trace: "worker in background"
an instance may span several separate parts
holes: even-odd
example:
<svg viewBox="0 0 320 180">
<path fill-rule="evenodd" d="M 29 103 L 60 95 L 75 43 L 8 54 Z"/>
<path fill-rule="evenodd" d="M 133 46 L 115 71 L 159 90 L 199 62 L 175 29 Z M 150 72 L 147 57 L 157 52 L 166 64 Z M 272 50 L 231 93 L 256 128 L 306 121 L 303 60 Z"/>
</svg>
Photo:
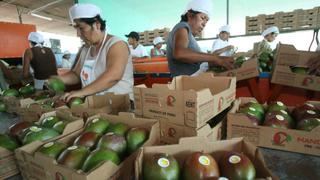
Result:
<svg viewBox="0 0 320 180">
<path fill-rule="evenodd" d="M 142 46 L 139 42 L 140 37 L 138 33 L 133 31 L 126 35 L 125 35 L 128 39 L 128 43 L 130 48 L 130 52 L 132 56 L 132 58 L 141 58 L 148 57 L 148 54 L 146 50 L 143 45 Z"/>
<path fill-rule="evenodd" d="M 262 52 L 272 52 L 272 47 L 271 49 L 270 43 L 272 43 L 276 38 L 279 33 L 279 31 L 278 27 L 274 26 L 272 26 L 263 31 L 262 36 L 265 38 L 260 42 L 258 43 L 256 52 L 258 56 Z"/>
<path fill-rule="evenodd" d="M 181 21 L 177 24 L 175 26 L 169 34 L 167 42 L 167 57 L 170 71 L 172 76 L 185 75 L 191 75 L 198 71 L 200 67 L 201 62 L 207 62 L 221 66 L 223 66 L 229 69 L 233 68 L 233 59 L 229 57 L 220 57 L 215 54 L 203 53 L 200 48 L 195 38 L 195 37 L 200 35 L 209 19 L 212 7 L 212 0 L 191 0 L 188 4 L 185 11 L 181 17 Z"/>
<path fill-rule="evenodd" d="M 43 89 L 44 82 L 51 76 L 53 75 L 57 75 L 57 67 L 55 57 L 51 49 L 43 46 L 44 40 L 42 35 L 36 32 L 31 32 L 28 37 L 29 42 L 30 44 L 30 48 L 26 49 L 24 53 L 23 60 L 23 79 L 27 79 L 29 77 L 30 73 L 30 67 L 32 68 L 34 81 L 34 85 L 36 89 Z"/>
<path fill-rule="evenodd" d="M 219 30 L 218 39 L 213 42 L 211 53 L 221 56 L 225 56 L 230 57 L 234 54 L 234 46 L 229 44 L 230 30 L 230 26 L 226 25 L 225 25 L 219 28 Z M 194 76 L 207 71 L 209 69 L 209 65 L 208 62 L 205 62 L 201 63 L 199 70 L 195 73 L 192 75 Z"/>
<path fill-rule="evenodd" d="M 102 95 L 108 92 L 112 92 L 116 94 L 129 94 L 130 98 L 133 99 L 133 66 L 129 48 L 126 42 L 123 41 L 119 38 L 107 33 L 105 21 L 101 17 L 101 12 L 100 8 L 92 4 L 76 4 L 69 9 L 70 17 L 78 36 L 86 43 L 82 48 L 76 61 L 77 63 L 73 69 L 67 73 L 58 77 L 67 85 L 72 85 L 81 83 L 82 89 L 65 93 L 63 99 L 67 101 L 74 97 L 84 97 L 90 95 Z"/>
<path fill-rule="evenodd" d="M 229 56 L 229 57 L 233 55 L 234 51 L 234 46 L 229 44 L 230 30 L 230 26 L 226 25 L 219 28 L 219 30 L 218 39 L 215 41 L 213 43 L 211 52 L 218 55 L 223 56 Z"/>
<path fill-rule="evenodd" d="M 70 69 L 72 66 L 71 57 L 71 53 L 69 51 L 65 51 L 62 57 L 62 68 Z"/>
<path fill-rule="evenodd" d="M 166 53 L 165 50 L 161 49 L 163 42 L 164 44 L 164 39 L 163 41 L 162 37 L 157 37 L 155 38 L 154 38 L 153 42 L 154 48 L 152 48 L 150 53 L 151 57 L 161 56 L 165 56 Z"/>
</svg>

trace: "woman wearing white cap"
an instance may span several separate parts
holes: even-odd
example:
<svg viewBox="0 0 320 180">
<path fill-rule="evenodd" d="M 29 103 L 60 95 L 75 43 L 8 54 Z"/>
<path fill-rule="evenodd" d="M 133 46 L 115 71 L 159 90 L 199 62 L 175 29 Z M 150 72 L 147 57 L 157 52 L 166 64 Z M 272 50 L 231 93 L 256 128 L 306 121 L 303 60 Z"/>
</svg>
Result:
<svg viewBox="0 0 320 180">
<path fill-rule="evenodd" d="M 152 48 L 150 53 L 151 55 L 151 57 L 161 56 L 165 56 L 166 53 L 165 50 L 161 49 L 162 45 L 164 42 L 162 38 L 161 37 L 157 37 L 155 38 L 154 38 L 153 42 L 154 48 Z"/>
<path fill-rule="evenodd" d="M 263 52 L 272 52 L 272 50 L 270 44 L 270 43 L 274 41 L 279 33 L 279 31 L 278 27 L 274 26 L 272 26 L 263 31 L 262 35 L 264 38 L 258 45 L 258 55 L 262 53 Z"/>
<path fill-rule="evenodd" d="M 64 95 L 64 99 L 68 101 L 73 97 L 82 97 L 95 94 L 100 95 L 110 92 L 117 94 L 129 94 L 131 99 L 133 99 L 133 66 L 129 48 L 126 42 L 117 37 L 114 36 L 107 33 L 105 21 L 100 17 L 101 13 L 100 8 L 92 4 L 76 4 L 69 9 L 70 16 L 78 35 L 87 45 L 82 48 L 77 63 L 73 69 L 66 74 L 60 77 L 65 84 L 70 85 L 80 83 L 82 84 L 82 89 L 69 92 Z"/>
<path fill-rule="evenodd" d="M 23 60 L 23 78 L 25 79 L 29 77 L 30 72 L 30 65 L 33 71 L 34 81 L 34 85 L 36 89 L 43 89 L 44 82 L 51 76 L 53 75 L 57 75 L 57 67 L 55 57 L 51 49 L 46 47 L 43 47 L 44 40 L 42 35 L 36 32 L 31 32 L 28 37 L 28 39 L 30 43 L 31 48 L 26 49 L 24 53 Z"/>
<path fill-rule="evenodd" d="M 191 0 L 188 4 L 186 9 L 184 13 L 181 17 L 181 21 L 173 28 L 169 35 L 167 42 L 167 57 L 170 71 L 172 76 L 185 75 L 191 75 L 195 73 L 199 70 L 201 62 L 207 62 L 226 67 L 227 69 L 231 69 L 233 66 L 233 59 L 229 57 L 220 57 L 214 54 L 203 53 L 200 48 L 196 40 L 195 41 L 195 36 L 199 36 L 204 28 L 209 19 L 209 17 L 212 7 L 212 0 Z"/>
<path fill-rule="evenodd" d="M 226 25 L 223 26 L 219 28 L 219 33 L 218 38 L 217 40 L 213 42 L 212 49 L 212 53 L 214 53 L 221 56 L 232 56 L 233 54 L 232 50 L 234 49 L 234 46 L 229 44 L 230 28 L 230 26 Z"/>
</svg>

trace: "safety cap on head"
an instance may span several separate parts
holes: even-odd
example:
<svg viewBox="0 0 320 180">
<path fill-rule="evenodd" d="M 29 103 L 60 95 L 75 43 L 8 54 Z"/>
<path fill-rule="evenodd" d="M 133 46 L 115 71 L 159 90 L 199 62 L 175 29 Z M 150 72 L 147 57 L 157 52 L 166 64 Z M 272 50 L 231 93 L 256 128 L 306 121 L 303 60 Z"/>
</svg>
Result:
<svg viewBox="0 0 320 180">
<path fill-rule="evenodd" d="M 164 41 L 162 37 L 156 37 L 155 39 L 154 37 L 153 44 L 156 45 L 160 43 L 163 43 Z"/>
<path fill-rule="evenodd" d="M 76 4 L 72 6 L 69 10 L 69 15 L 72 23 L 73 23 L 75 19 L 86 18 L 92 18 L 96 16 L 101 14 L 101 9 L 97 6 L 93 4 L 90 4 L 85 3 L 81 4 Z"/>
<path fill-rule="evenodd" d="M 210 18 L 212 11 L 212 6 L 213 8 L 212 0 L 191 0 L 187 5 L 187 6 L 184 13 L 185 14 L 190 10 L 192 9 L 193 11 L 197 11 L 205 14 L 209 16 Z"/>
<path fill-rule="evenodd" d="M 224 32 L 226 32 L 230 33 L 230 26 L 228 25 L 223 25 L 225 26 L 221 26 L 219 29 L 219 33 Z"/>
<path fill-rule="evenodd" d="M 44 39 L 42 35 L 40 33 L 36 32 L 31 32 L 30 34 L 29 32 L 28 40 L 38 44 L 44 43 Z"/>
<path fill-rule="evenodd" d="M 262 36 L 264 37 L 269 34 L 272 33 L 274 33 L 279 34 L 279 30 L 278 27 L 274 26 L 272 26 L 263 31 Z"/>
</svg>

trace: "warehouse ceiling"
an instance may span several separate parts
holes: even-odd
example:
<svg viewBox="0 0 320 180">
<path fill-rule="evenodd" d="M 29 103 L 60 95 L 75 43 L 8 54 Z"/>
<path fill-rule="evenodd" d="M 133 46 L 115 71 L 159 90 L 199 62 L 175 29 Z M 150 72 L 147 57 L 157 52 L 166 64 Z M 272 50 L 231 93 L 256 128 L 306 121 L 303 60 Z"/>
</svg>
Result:
<svg viewBox="0 0 320 180">
<path fill-rule="evenodd" d="M 68 12 L 69 8 L 74 4 L 74 0 L 0 0 L 0 21 L 11 22 L 19 23 L 20 21 L 24 24 L 32 24 L 36 25 L 37 30 L 40 31 L 70 36 L 77 36 L 73 28 L 70 23 Z"/>
</svg>

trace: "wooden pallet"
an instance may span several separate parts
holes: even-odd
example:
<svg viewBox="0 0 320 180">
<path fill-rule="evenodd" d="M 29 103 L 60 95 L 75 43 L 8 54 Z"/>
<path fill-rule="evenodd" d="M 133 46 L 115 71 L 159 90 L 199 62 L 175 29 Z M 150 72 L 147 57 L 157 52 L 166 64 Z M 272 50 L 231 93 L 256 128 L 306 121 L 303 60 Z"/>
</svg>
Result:
<svg viewBox="0 0 320 180">
<path fill-rule="evenodd" d="M 273 14 L 269 15 L 261 14 L 257 16 L 251 17 L 246 16 L 246 34 L 253 34 L 260 33 L 265 29 L 271 26 L 277 26 L 281 32 L 286 31 L 299 30 L 304 29 L 319 28 L 320 26 L 320 7 L 316 7 L 312 9 L 302 10 L 304 9 L 298 9 L 291 12 L 277 12 Z"/>
</svg>

